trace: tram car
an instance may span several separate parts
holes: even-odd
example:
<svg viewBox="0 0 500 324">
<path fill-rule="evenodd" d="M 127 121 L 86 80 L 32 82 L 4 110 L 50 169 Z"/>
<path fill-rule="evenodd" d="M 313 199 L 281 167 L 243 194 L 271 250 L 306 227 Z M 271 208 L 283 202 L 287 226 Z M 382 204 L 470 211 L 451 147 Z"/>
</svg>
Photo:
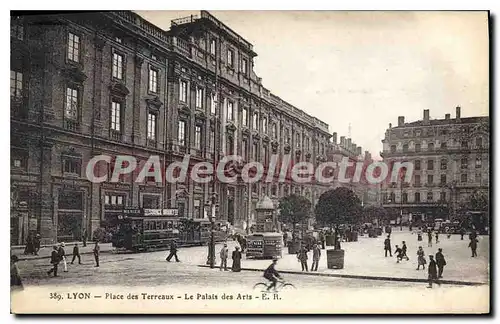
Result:
<svg viewBox="0 0 500 324">
<path fill-rule="evenodd" d="M 178 246 L 184 246 L 203 245 L 208 243 L 210 239 L 211 224 L 208 220 L 202 219 L 189 219 L 182 217 L 178 217 L 176 209 L 141 209 L 137 208 L 133 209 L 124 209 L 123 215 L 118 216 L 118 228 L 113 237 L 112 241 L 113 247 L 119 248 L 135 252 L 154 250 L 168 249 L 174 240 Z M 214 223 L 214 241 L 219 242 L 224 241 L 226 237 L 225 233 L 221 229 L 220 223 Z"/>
</svg>

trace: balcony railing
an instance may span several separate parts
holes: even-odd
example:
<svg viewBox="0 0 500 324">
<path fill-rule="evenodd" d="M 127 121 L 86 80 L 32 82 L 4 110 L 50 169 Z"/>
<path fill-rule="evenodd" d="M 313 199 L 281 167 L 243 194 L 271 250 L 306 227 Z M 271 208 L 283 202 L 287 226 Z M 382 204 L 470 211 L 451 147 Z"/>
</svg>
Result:
<svg viewBox="0 0 500 324">
<path fill-rule="evenodd" d="M 120 132 L 112 130 L 110 133 L 110 138 L 115 141 L 121 141 L 122 139 L 122 134 Z"/>
<path fill-rule="evenodd" d="M 68 130 L 76 132 L 79 129 L 79 125 L 77 121 L 73 120 L 66 119 L 64 122 L 64 128 Z"/>
</svg>

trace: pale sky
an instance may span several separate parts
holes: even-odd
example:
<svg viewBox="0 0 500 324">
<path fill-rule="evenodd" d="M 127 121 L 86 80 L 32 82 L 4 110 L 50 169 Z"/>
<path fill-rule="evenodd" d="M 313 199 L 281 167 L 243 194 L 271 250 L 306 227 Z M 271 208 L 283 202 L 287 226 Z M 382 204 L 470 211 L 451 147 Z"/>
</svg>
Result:
<svg viewBox="0 0 500 324">
<path fill-rule="evenodd" d="M 330 133 L 336 131 L 341 136 L 347 136 L 349 122 L 353 141 L 377 158 L 382 148 L 381 140 L 389 123 L 397 125 L 397 116 L 405 116 L 406 122 L 422 119 L 424 109 L 430 109 L 430 118 L 441 119 L 447 112 L 454 118 L 456 105 L 462 106 L 462 117 L 489 115 L 489 52 L 487 12 L 363 12 L 305 11 L 211 11 L 211 13 L 241 36 L 254 45 L 254 50 L 258 55 L 255 59 L 255 70 L 258 76 L 262 77 L 264 86 L 284 100 L 329 124 Z M 195 11 L 138 11 L 140 15 L 166 31 L 170 26 L 170 20 L 199 13 Z"/>
</svg>

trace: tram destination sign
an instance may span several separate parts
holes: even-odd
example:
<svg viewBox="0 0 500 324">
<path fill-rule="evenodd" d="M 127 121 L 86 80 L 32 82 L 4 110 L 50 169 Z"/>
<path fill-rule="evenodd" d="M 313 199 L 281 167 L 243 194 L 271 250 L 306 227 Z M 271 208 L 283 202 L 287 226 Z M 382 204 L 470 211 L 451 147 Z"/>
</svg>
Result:
<svg viewBox="0 0 500 324">
<path fill-rule="evenodd" d="M 169 209 L 144 209 L 144 216 L 177 216 L 178 214 L 178 209 L 171 208 Z"/>
</svg>

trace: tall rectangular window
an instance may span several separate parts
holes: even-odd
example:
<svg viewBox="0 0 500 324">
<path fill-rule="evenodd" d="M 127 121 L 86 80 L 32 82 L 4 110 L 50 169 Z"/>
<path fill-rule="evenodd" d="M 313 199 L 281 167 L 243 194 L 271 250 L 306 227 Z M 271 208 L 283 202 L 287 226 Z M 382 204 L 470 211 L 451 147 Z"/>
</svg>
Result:
<svg viewBox="0 0 500 324">
<path fill-rule="evenodd" d="M 216 39 L 212 38 L 210 41 L 210 54 L 215 55 L 216 55 Z"/>
<path fill-rule="evenodd" d="M 274 123 L 272 127 L 272 137 L 276 139 L 277 137 L 277 124 Z"/>
<path fill-rule="evenodd" d="M 442 174 L 441 176 L 441 180 L 440 181 L 441 185 L 445 185 L 447 181 L 447 177 L 446 174 Z"/>
<path fill-rule="evenodd" d="M 212 93 L 211 100 L 211 114 L 216 114 L 217 102 L 217 98 L 215 92 L 213 95 Z"/>
<path fill-rule="evenodd" d="M 112 74 L 114 78 L 119 79 L 123 79 L 123 55 L 117 53 L 113 53 L 113 57 Z"/>
<path fill-rule="evenodd" d="M 267 120 L 268 119 L 264 118 L 262 120 L 262 132 L 266 134 L 268 132 L 267 125 Z"/>
<path fill-rule="evenodd" d="M 111 107 L 111 129 L 115 131 L 120 132 L 121 128 L 121 103 L 120 103 L 113 101 Z"/>
<path fill-rule="evenodd" d="M 229 49 L 228 48 L 227 55 L 227 62 L 228 66 L 233 67 L 234 65 L 234 54 L 233 50 Z"/>
<path fill-rule="evenodd" d="M 467 181 L 467 174 L 461 174 L 461 181 L 462 183 L 466 183 Z"/>
<path fill-rule="evenodd" d="M 300 134 L 297 133 L 296 136 L 296 147 L 299 148 L 300 148 Z"/>
<path fill-rule="evenodd" d="M 421 168 L 420 160 L 415 160 L 414 165 L 415 170 L 420 170 Z"/>
<path fill-rule="evenodd" d="M 201 149 L 202 135 L 202 126 L 198 125 L 196 125 L 195 128 L 195 142 L 194 144 L 196 149 L 200 150 Z"/>
<path fill-rule="evenodd" d="M 185 146 L 186 144 L 186 123 L 184 120 L 180 120 L 178 124 L 178 142 L 180 146 Z"/>
<path fill-rule="evenodd" d="M 248 113 L 246 108 L 243 108 L 242 113 L 242 122 L 244 126 L 248 126 Z"/>
<path fill-rule="evenodd" d="M 75 62 L 79 62 L 80 44 L 80 37 L 72 33 L 69 33 L 68 38 L 68 48 L 67 46 L 68 54 L 68 59 Z"/>
<path fill-rule="evenodd" d="M 179 100 L 183 102 L 187 102 L 187 82 L 182 80 L 181 79 L 180 83 Z"/>
<path fill-rule="evenodd" d="M 148 139 L 155 140 L 156 140 L 156 126 L 157 118 L 156 114 L 149 112 L 148 115 L 147 135 Z"/>
<path fill-rule="evenodd" d="M 428 175 L 427 178 L 427 183 L 430 185 L 434 184 L 433 183 L 433 175 Z"/>
<path fill-rule="evenodd" d="M 248 140 L 244 139 L 242 141 L 242 151 L 241 149 L 242 155 L 242 157 L 245 161 L 247 158 L 247 141 Z"/>
<path fill-rule="evenodd" d="M 20 72 L 12 71 L 11 69 L 10 74 L 10 90 L 11 98 L 16 99 L 21 99 L 22 97 L 23 83 L 23 74 Z"/>
<path fill-rule="evenodd" d="M 253 128 L 254 130 L 258 130 L 258 114 L 256 113 L 254 114 L 253 115 Z"/>
<path fill-rule="evenodd" d="M 233 121 L 234 119 L 234 117 L 233 102 L 228 100 L 227 103 L 227 120 L 229 121 Z"/>
<path fill-rule="evenodd" d="M 481 168 L 482 166 L 482 159 L 481 157 L 477 157 L 475 163 L 475 168 Z"/>
<path fill-rule="evenodd" d="M 211 152 L 214 148 L 215 142 L 215 129 L 211 127 L 210 128 L 209 141 L 208 145 Z"/>
<path fill-rule="evenodd" d="M 242 73 L 245 75 L 247 75 L 248 71 L 248 63 L 247 59 L 243 59 L 242 62 Z"/>
<path fill-rule="evenodd" d="M 149 71 L 149 92 L 156 93 L 158 92 L 158 71 L 152 68 L 150 68 Z"/>
<path fill-rule="evenodd" d="M 202 108 L 203 106 L 203 89 L 201 88 L 197 88 L 196 91 L 196 108 Z"/>
<path fill-rule="evenodd" d="M 420 194 L 421 193 L 417 192 L 414 194 L 414 198 L 415 202 L 418 202 L 416 203 L 420 202 Z"/>
<path fill-rule="evenodd" d="M 65 114 L 66 118 L 70 119 L 77 120 L 79 111 L 78 102 L 78 89 L 70 87 L 67 87 L 66 94 L 66 107 Z"/>
<path fill-rule="evenodd" d="M 253 144 L 253 155 L 254 161 L 258 161 L 259 154 L 258 149 L 258 144 L 259 143 L 255 142 Z"/>
<path fill-rule="evenodd" d="M 421 144 L 415 144 L 415 152 L 420 152 L 421 150 Z"/>
<path fill-rule="evenodd" d="M 434 161 L 432 160 L 428 160 L 427 163 L 427 170 L 433 170 L 434 168 L 433 169 Z"/>
<path fill-rule="evenodd" d="M 420 185 L 420 175 L 415 175 L 414 178 L 414 185 L 415 187 L 419 187 Z"/>
</svg>

